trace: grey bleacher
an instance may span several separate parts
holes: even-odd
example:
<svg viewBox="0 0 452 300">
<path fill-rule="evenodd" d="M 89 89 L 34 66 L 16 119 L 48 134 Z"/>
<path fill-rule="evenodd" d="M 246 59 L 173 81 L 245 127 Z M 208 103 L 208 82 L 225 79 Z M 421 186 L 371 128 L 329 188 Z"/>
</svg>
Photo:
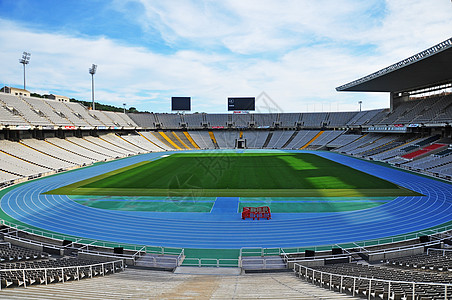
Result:
<svg viewBox="0 0 452 300">
<path fill-rule="evenodd" d="M 433 123 L 446 122 L 452 122 L 452 95 L 448 94 L 450 95 L 443 96 L 441 100 L 441 107 L 444 102 L 444 107 L 440 110 L 436 111 L 436 115 L 432 118 L 431 122 Z"/>
<path fill-rule="evenodd" d="M 233 126 L 234 126 L 238 128 L 248 128 L 251 121 L 252 115 L 250 114 L 232 114 L 232 118 Z"/>
<path fill-rule="evenodd" d="M 254 121 L 255 123 L 255 127 L 273 127 L 275 122 L 277 121 L 278 114 L 274 113 L 265 113 L 267 114 L 255 113 L 257 114 L 253 114 Z"/>
<path fill-rule="evenodd" d="M 128 122 L 129 120 L 131 121 L 129 117 L 127 121 L 120 115 L 122 115 L 127 116 L 123 113 L 108 111 L 101 111 L 110 119 L 111 119 L 114 125 L 120 127 L 136 127 L 136 125 L 135 125 L 130 122 Z"/>
<path fill-rule="evenodd" d="M 378 111 L 377 111 L 373 117 L 371 117 L 367 123 L 361 125 L 372 125 L 379 124 L 380 120 L 384 119 L 389 113 L 389 109 L 382 109 Z"/>
<path fill-rule="evenodd" d="M 203 118 L 203 114 L 198 114 L 200 113 L 196 114 L 186 114 L 182 116 L 187 127 L 188 128 L 195 129 L 199 129 L 203 128 L 203 124 L 204 122 Z"/>
<path fill-rule="evenodd" d="M 115 154 L 121 156 L 127 156 L 137 154 L 137 152 L 130 150 L 124 148 L 120 146 L 110 142 L 100 137 L 88 136 L 86 136 L 82 138 L 90 142 L 95 145 L 103 148 L 107 149 L 106 154 L 112 153 L 113 155 Z M 91 146 L 91 144 L 88 145 Z"/>
<path fill-rule="evenodd" d="M 444 176 L 447 176 L 451 181 L 452 173 L 452 163 L 448 163 L 450 164 L 439 166 L 438 166 L 429 170 L 432 173 Z"/>
<path fill-rule="evenodd" d="M 20 115 L 18 111 L 11 107 L 6 108 L 6 107 L 7 106 L 0 102 L 0 124 L 3 125 L 29 125 L 29 123 Z"/>
<path fill-rule="evenodd" d="M 221 127 L 221 126 L 225 127 L 227 126 L 228 118 L 228 114 L 206 114 L 206 120 L 209 126 L 212 127 Z"/>
<path fill-rule="evenodd" d="M 92 138 L 88 136 L 84 138 L 72 137 L 67 137 L 66 139 L 72 143 L 76 144 L 79 146 L 83 147 L 92 151 L 103 155 L 112 158 L 118 158 L 123 156 L 123 153 L 118 151 L 116 148 L 115 150 L 99 145 L 99 144 L 92 141 L 93 136 Z"/>
<path fill-rule="evenodd" d="M 384 118 L 379 121 L 378 124 L 394 124 L 395 122 L 400 116 L 411 108 L 412 103 L 404 102 L 403 102 L 398 105 L 398 106 L 394 108 L 392 112 L 391 112 Z"/>
<path fill-rule="evenodd" d="M 265 142 L 269 132 L 265 131 L 254 130 L 252 131 L 244 131 L 243 134 L 243 138 L 246 139 L 246 146 L 247 148 L 256 149 L 262 149 Z"/>
<path fill-rule="evenodd" d="M 279 116 L 279 127 L 282 128 L 293 128 L 297 126 L 297 121 L 298 123 L 301 117 L 301 113 L 281 113 Z"/>
<path fill-rule="evenodd" d="M 89 113 L 87 109 L 81 103 L 75 102 L 64 102 L 64 106 L 65 105 L 72 111 L 77 115 L 82 117 L 86 122 L 92 126 L 103 126 L 102 122 L 92 117 Z"/>
<path fill-rule="evenodd" d="M 16 180 L 21 178 L 21 176 L 16 175 L 0 170 L 0 188 L 3 188 L 1 187 L 6 186 L 12 183 Z"/>
<path fill-rule="evenodd" d="M 358 155 L 363 157 L 367 155 L 367 153 L 376 154 L 375 149 L 382 147 L 387 143 L 391 143 L 397 140 L 401 136 L 397 135 L 380 135 L 375 139 L 371 141 L 364 145 L 362 145 L 358 148 L 349 150 L 348 153 L 352 155 Z"/>
<path fill-rule="evenodd" d="M 288 149 L 298 149 L 302 147 L 306 144 L 320 132 L 319 130 L 303 130 L 299 131 L 295 138 L 284 148 Z"/>
<path fill-rule="evenodd" d="M 412 120 L 422 113 L 422 111 L 423 111 L 434 103 L 436 99 L 428 98 L 429 99 L 417 100 L 413 100 L 408 102 L 415 102 L 410 105 L 409 109 L 404 112 L 400 117 L 396 119 L 393 123 L 401 124 L 412 123 Z"/>
<path fill-rule="evenodd" d="M 31 148 L 23 144 L 6 140 L 0 140 L 0 149 L 5 152 L 9 154 L 23 159 L 34 164 L 54 170 L 58 170 L 67 169 L 74 166 L 76 164 L 66 161 L 50 156 L 39 151 Z"/>
<path fill-rule="evenodd" d="M 359 112 L 331 112 L 329 113 L 328 113 L 326 122 L 328 126 L 333 127 L 344 126 Z"/>
<path fill-rule="evenodd" d="M 355 123 L 360 122 L 358 121 L 362 119 L 370 112 L 368 111 L 362 111 L 358 112 L 345 124 L 349 126 L 357 125 L 359 125 Z"/>
<path fill-rule="evenodd" d="M 354 141 L 362 136 L 363 135 L 351 134 L 343 134 L 341 135 L 335 139 L 327 143 L 327 147 L 335 148 L 342 147 Z"/>
<path fill-rule="evenodd" d="M 98 261 L 81 259 L 74 257 L 65 257 L 53 259 L 43 259 L 25 262 L 1 263 L 1 289 L 15 287 L 24 287 L 39 284 L 46 285 L 52 283 L 76 281 L 85 278 L 90 278 L 98 276 L 103 276 L 116 273 L 121 271 L 123 266 L 121 261 L 103 264 Z"/>
<path fill-rule="evenodd" d="M 353 154 L 351 153 L 355 151 L 359 152 L 361 148 L 362 147 L 367 146 L 372 144 L 378 139 L 382 138 L 385 135 L 381 134 L 370 133 L 363 136 L 362 136 L 354 141 L 345 145 L 334 150 L 335 151 L 342 153 Z"/>
<path fill-rule="evenodd" d="M 448 155 L 437 157 L 439 156 L 433 155 L 428 155 L 430 156 L 423 157 L 419 159 L 411 161 L 405 164 L 404 163 L 404 167 L 407 167 L 411 169 L 419 171 L 423 171 L 435 168 L 444 165 L 451 163 L 452 163 L 452 155 Z"/>
<path fill-rule="evenodd" d="M 180 128 L 181 121 L 181 115 L 179 114 L 156 114 L 156 117 L 158 121 L 161 125 L 161 128 L 170 129 Z"/>
<path fill-rule="evenodd" d="M 192 138 L 198 146 L 202 149 L 214 149 L 214 146 L 210 137 L 209 133 L 205 131 L 190 131 L 189 133 Z"/>
<path fill-rule="evenodd" d="M 127 150 L 128 154 L 138 154 L 148 152 L 148 150 L 137 145 L 125 139 L 121 136 L 121 137 L 113 133 L 109 133 L 107 134 L 101 135 L 100 134 L 99 139 L 109 142 L 112 145 L 120 147 L 122 149 Z"/>
<path fill-rule="evenodd" d="M 312 142 L 310 146 L 317 146 L 317 148 L 325 146 L 337 138 L 345 132 L 346 131 L 340 130 L 326 130 L 316 139 Z"/>
<path fill-rule="evenodd" d="M 27 121 L 24 125 L 28 125 L 31 124 L 37 126 L 48 125 L 49 121 L 38 111 L 34 109 L 24 101 L 20 98 L 13 95 L 0 92 L 0 103 L 2 103 L 4 109 L 14 113 L 14 112 L 18 113 L 21 117 Z"/>
<path fill-rule="evenodd" d="M 38 177 L 42 175 L 42 174 L 46 174 L 52 171 L 51 169 L 28 162 L 20 158 L 15 157 L 0 151 L 0 170 L 23 177 Z"/>
<path fill-rule="evenodd" d="M 405 124 L 412 123 L 416 124 L 423 123 L 434 123 L 440 121 L 448 121 L 452 120 L 451 114 L 447 114 L 447 110 L 452 106 L 452 95 L 441 95 L 423 99 L 415 99 L 400 103 L 399 105 L 394 108 L 393 112 L 387 115 L 387 117 L 381 119 L 377 124 Z"/>
<path fill-rule="evenodd" d="M 60 126 L 74 126 L 74 124 L 68 119 L 64 116 L 60 114 L 51 106 L 47 103 L 47 101 L 39 98 L 33 97 L 26 97 L 22 96 L 21 98 L 36 110 L 41 112 L 54 124 Z"/>
<path fill-rule="evenodd" d="M 128 126 L 124 126 L 127 127 L 131 127 L 136 128 L 134 127 L 139 127 L 128 115 L 122 112 L 115 112 L 115 114 L 125 122 Z"/>
<path fill-rule="evenodd" d="M 53 108 L 54 112 L 55 111 L 69 120 L 76 126 L 89 126 L 89 125 L 86 121 L 82 116 L 82 115 L 74 113 L 69 107 L 62 102 L 61 102 L 54 100 L 41 100 L 46 103 Z"/>
<path fill-rule="evenodd" d="M 153 143 L 149 141 L 149 140 L 138 134 L 127 134 L 125 135 L 121 135 L 121 137 L 128 141 L 134 145 L 135 145 L 150 152 L 156 152 L 164 150 L 160 148 Z"/>
<path fill-rule="evenodd" d="M 231 149 L 235 148 L 235 142 L 239 137 L 239 132 L 237 131 L 215 131 L 214 133 L 218 146 L 223 149 Z"/>
<path fill-rule="evenodd" d="M 302 113 L 301 122 L 303 127 L 322 127 L 325 122 L 326 124 L 328 113 L 321 112 L 319 113 Z"/>
<path fill-rule="evenodd" d="M 30 147 L 48 155 L 71 162 L 77 165 L 91 164 L 97 160 L 90 157 L 86 157 L 82 156 L 77 153 L 69 151 L 50 143 L 43 140 L 33 139 L 24 139 L 20 142 Z"/>
<path fill-rule="evenodd" d="M 295 132 L 292 130 L 284 130 L 286 131 L 280 130 L 275 130 L 277 131 L 273 131 L 273 134 L 266 148 L 271 149 L 280 149 L 288 140 L 293 134 Z"/>
<path fill-rule="evenodd" d="M 452 103 L 452 95 L 447 95 L 443 96 L 439 96 L 432 99 L 428 99 L 422 100 L 424 103 L 424 108 L 422 112 L 417 116 L 411 120 L 411 123 L 428 123 L 434 119 L 437 115 L 442 113 L 447 106 Z M 451 120 L 452 116 L 449 116 Z"/>
<path fill-rule="evenodd" d="M 444 253 L 438 249 L 437 251 L 429 251 L 429 253 L 424 253 L 407 256 L 396 258 L 387 259 L 384 263 L 390 267 L 393 267 L 407 269 L 414 269 L 436 271 L 442 272 L 443 271 L 447 271 L 452 269 L 452 252 L 448 251 L 444 251 Z"/>
<path fill-rule="evenodd" d="M 443 156 L 446 156 L 452 154 L 452 148 L 448 148 L 448 149 L 443 150 L 435 154 L 432 155 L 436 156 L 441 157 Z"/>
<path fill-rule="evenodd" d="M 348 121 L 346 125 L 351 126 L 360 126 L 369 124 L 372 119 L 378 114 L 381 114 L 383 111 L 383 109 L 374 109 L 376 110 L 371 110 L 358 112 L 355 116 Z"/>
<path fill-rule="evenodd" d="M 386 161 L 396 157 L 400 157 L 402 155 L 406 154 L 406 149 L 409 147 L 415 147 L 412 149 L 416 149 L 419 147 L 417 146 L 412 146 L 417 143 L 420 139 L 415 137 L 409 136 L 405 137 L 401 137 L 405 139 L 402 144 L 396 145 L 393 147 L 379 153 L 371 154 L 368 156 L 374 160 L 382 161 Z"/>
<path fill-rule="evenodd" d="M 109 126 L 108 127 L 112 126 L 116 126 L 118 125 L 114 124 L 112 120 L 105 115 L 102 111 L 96 110 L 90 110 L 89 113 L 92 117 L 100 122 L 105 126 Z"/>
<path fill-rule="evenodd" d="M 452 281 L 452 276 L 447 272 L 440 272 L 411 269 L 397 267 L 393 267 L 389 263 L 383 266 L 355 263 L 340 263 L 321 266 L 315 266 L 311 268 L 319 272 L 305 272 L 301 267 L 297 276 L 304 278 L 326 288 L 335 290 L 368 299 L 417 299 L 421 300 L 426 299 L 451 299 L 452 295 L 452 291 L 448 290 L 445 296 L 445 289 L 443 285 L 415 285 L 414 297 L 412 297 L 413 293 L 413 285 L 409 282 L 438 283 L 448 283 Z M 389 289 L 388 284 L 378 280 L 392 281 Z M 326 276 L 320 272 L 335 274 L 335 276 Z M 368 279 L 375 279 L 372 282 Z"/>
<path fill-rule="evenodd" d="M 154 135 L 153 132 L 145 132 L 143 131 L 139 133 L 151 142 L 159 147 L 164 150 L 173 150 L 176 149 L 172 146 L 163 142 Z M 155 134 L 160 134 L 156 132 Z"/>
<path fill-rule="evenodd" d="M 155 117 L 153 113 L 128 113 L 128 116 L 140 127 L 152 129 L 156 129 L 155 124 L 156 122 Z"/>
<path fill-rule="evenodd" d="M 87 148 L 79 145 L 66 139 L 54 138 L 47 138 L 46 141 L 56 146 L 64 149 L 70 152 L 80 155 L 84 157 L 93 159 L 96 161 L 102 161 L 110 159 L 111 157 L 107 155 L 103 154 L 97 152 Z"/>
</svg>

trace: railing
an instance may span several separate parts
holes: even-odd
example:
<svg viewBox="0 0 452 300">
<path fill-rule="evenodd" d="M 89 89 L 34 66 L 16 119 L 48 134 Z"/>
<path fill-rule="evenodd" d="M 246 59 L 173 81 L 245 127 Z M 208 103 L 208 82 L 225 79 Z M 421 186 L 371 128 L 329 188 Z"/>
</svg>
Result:
<svg viewBox="0 0 452 300">
<path fill-rule="evenodd" d="M 269 248 L 251 247 L 242 247 L 240 250 L 240 257 L 249 256 L 262 256 L 281 255 L 281 254 L 283 250 L 282 248 Z"/>
<path fill-rule="evenodd" d="M 428 248 L 427 251 L 427 255 L 429 255 L 429 252 L 433 252 L 435 251 L 442 252 L 442 256 L 445 256 L 446 253 L 452 253 L 452 249 L 442 249 Z"/>
<path fill-rule="evenodd" d="M 183 262 L 184 267 L 185 266 L 206 267 L 240 267 L 240 259 L 226 259 L 204 258 L 185 258 Z"/>
<path fill-rule="evenodd" d="M 6 274 L 1 274 L 4 273 L 13 272 L 22 273 L 23 286 L 27 289 L 27 279 L 32 279 L 32 275 L 27 277 L 27 272 L 44 272 L 44 276 L 45 280 L 44 283 L 46 286 L 49 282 L 47 274 L 55 271 L 61 274 L 61 280 L 64 284 L 65 280 L 65 270 L 72 270 L 77 269 L 77 274 L 76 279 L 80 281 L 80 269 L 84 269 L 89 268 L 89 278 L 93 278 L 93 268 L 100 267 L 102 276 L 105 276 L 106 265 L 108 267 L 110 264 L 112 269 L 111 269 L 114 274 L 116 265 L 119 264 L 122 271 L 124 270 L 124 264 L 123 260 L 117 260 L 115 261 L 107 262 L 88 265 L 70 266 L 63 267 L 45 268 L 36 268 L 14 269 L 0 269 L 0 273 L 3 279 L 7 279 Z M 0 290 L 2 289 L 0 283 Z"/>
<path fill-rule="evenodd" d="M 333 245 L 325 245 L 309 247 L 301 247 L 285 248 L 281 249 L 281 254 L 286 255 L 290 254 L 301 253 L 306 250 L 323 251 L 330 250 L 335 247 L 344 249 L 351 248 L 363 248 L 373 246 L 381 246 L 401 242 L 417 239 L 421 236 L 440 234 L 442 234 L 448 231 L 452 230 L 452 224 L 448 225 L 430 229 L 423 230 L 418 232 L 412 233 L 391 237 L 376 239 L 369 240 L 356 242 L 345 243 Z M 382 249 L 377 251 L 383 252 L 385 250 Z M 273 248 L 267 248 L 270 249 L 275 249 Z"/>
<path fill-rule="evenodd" d="M 184 251 L 184 249 L 182 249 L 182 250 L 178 257 L 177 258 L 177 266 L 180 266 L 185 258 Z"/>
<path fill-rule="evenodd" d="M 394 299 L 391 293 L 395 293 L 390 289 L 396 284 L 400 284 L 411 285 L 411 299 L 414 299 L 423 290 L 419 289 L 416 293 L 416 286 L 440 287 L 444 292 L 444 299 L 447 300 L 447 294 L 452 288 L 452 284 L 437 283 L 429 282 L 421 282 L 399 281 L 379 279 L 337 274 L 319 271 L 296 263 L 295 262 L 293 270 L 295 274 L 300 278 L 304 277 L 307 282 L 316 283 L 315 275 L 317 274 L 320 276 L 319 283 L 320 287 L 325 287 L 325 279 L 329 280 L 326 285 L 331 290 L 333 290 L 333 278 L 336 277 L 339 281 L 338 291 L 343 294 L 347 289 L 344 283 L 344 279 L 349 279 L 353 281 L 353 284 L 350 291 L 352 296 L 356 296 L 357 280 L 368 281 L 368 289 L 366 293 L 368 299 L 372 299 L 372 292 L 377 293 L 376 286 L 372 291 L 372 283 L 380 282 L 387 285 L 387 292 L 383 292 L 381 297 L 384 299 L 384 294 L 388 294 L 386 299 Z M 313 276 L 309 282 L 309 275 Z M 381 293 L 381 289 L 377 292 Z"/>
<path fill-rule="evenodd" d="M 125 244 L 110 242 L 80 238 L 72 236 L 62 234 L 54 233 L 43 230 L 31 228 L 4 220 L 0 218 L 0 224 L 5 225 L 9 227 L 18 231 L 22 231 L 33 234 L 39 236 L 53 239 L 58 240 L 70 240 L 74 243 L 85 244 L 82 248 L 89 248 L 89 246 L 105 247 L 106 248 L 122 247 L 127 250 L 130 250 L 138 252 L 144 249 L 146 253 L 151 253 L 167 255 L 175 255 L 179 256 L 183 252 L 183 248 L 178 248 L 158 246 L 150 246 L 129 244 Z M 10 233 L 10 229 L 6 231 Z"/>
<path fill-rule="evenodd" d="M 240 256 L 241 267 L 245 269 L 256 269 L 260 270 L 273 269 L 280 269 L 281 267 L 281 259 L 278 257 L 277 259 L 271 258 L 260 257 L 256 258 L 251 258 L 244 260 Z M 286 268 L 286 266 L 283 267 Z"/>
</svg>

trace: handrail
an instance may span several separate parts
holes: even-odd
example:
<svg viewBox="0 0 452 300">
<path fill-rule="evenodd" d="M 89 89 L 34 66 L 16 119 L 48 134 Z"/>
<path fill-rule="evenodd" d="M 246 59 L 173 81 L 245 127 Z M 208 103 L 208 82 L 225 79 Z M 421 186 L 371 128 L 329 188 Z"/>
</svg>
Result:
<svg viewBox="0 0 452 300">
<path fill-rule="evenodd" d="M 205 258 L 185 258 L 184 263 L 185 266 L 209 267 L 240 267 L 240 259 L 227 259 Z M 195 261 L 191 264 L 190 261 Z"/>
<path fill-rule="evenodd" d="M 452 224 L 450 225 L 442 226 L 435 229 L 427 229 L 422 231 L 391 237 L 369 240 L 358 242 L 351 242 L 348 244 L 355 244 L 361 248 L 373 246 L 379 246 L 391 244 L 393 243 L 414 240 L 420 237 L 425 235 L 444 234 L 452 229 Z M 325 251 L 325 248 L 331 247 L 332 245 L 319 245 L 321 246 L 305 247 L 287 247 L 284 251 L 287 255 L 292 254 L 301 253 L 301 250 L 310 249 L 317 251 Z M 384 249 L 376 250 L 370 250 L 366 249 L 366 253 L 373 253 L 377 251 L 382 252 Z M 296 252 L 287 252 L 287 249 L 296 249 Z M 381 243 L 381 241 L 385 241 L 389 240 L 390 238 L 391 242 Z M 336 246 L 339 246 L 340 248 L 347 249 L 338 244 L 334 245 Z M 266 249 L 276 249 L 274 248 L 263 248 Z M 346 242 L 342 244 L 347 244 Z"/>
<path fill-rule="evenodd" d="M 184 253 L 184 249 L 182 249 L 182 250 L 178 257 L 177 258 L 177 266 L 180 266 L 181 265 L 185 255 Z"/>
<path fill-rule="evenodd" d="M 329 276 L 331 282 L 332 280 L 332 276 L 340 277 L 340 285 L 339 289 L 342 294 L 343 290 L 343 283 L 345 278 L 353 279 L 353 288 L 352 295 L 355 296 L 356 288 L 356 280 L 369 280 L 368 300 L 371 298 L 372 282 L 382 282 L 388 284 L 388 295 L 387 300 L 391 299 L 390 295 L 391 289 L 391 284 L 410 284 L 412 287 L 412 299 L 415 299 L 416 293 L 415 285 L 443 286 L 445 295 L 443 299 L 447 300 L 447 293 L 448 289 L 452 287 L 452 284 L 429 282 L 400 281 L 380 279 L 356 276 L 347 275 L 325 272 L 317 270 L 295 263 L 293 270 L 295 274 L 299 277 L 303 276 L 302 271 L 302 267 L 306 282 L 308 282 L 308 269 L 312 275 L 312 279 L 311 283 L 315 284 L 314 283 L 315 277 L 315 273 L 320 274 L 320 286 L 323 287 L 323 281 L 324 275 Z M 331 290 L 331 283 L 330 287 Z"/>
<path fill-rule="evenodd" d="M 10 272 L 22 272 L 22 276 L 23 282 L 24 287 L 27 288 L 26 280 L 27 280 L 26 272 L 35 271 L 44 271 L 45 282 L 46 286 L 48 283 L 47 272 L 61 270 L 62 281 L 64 284 L 64 270 L 71 269 L 77 269 L 77 280 L 80 280 L 80 268 L 90 268 L 90 279 L 93 275 L 92 267 L 102 266 L 102 275 L 105 276 L 105 265 L 112 265 L 112 270 L 114 274 L 115 270 L 115 265 L 120 262 L 121 266 L 121 270 L 124 270 L 124 260 L 116 260 L 112 261 L 87 265 L 67 266 L 62 267 L 40 268 L 5 269 L 0 269 L 0 273 L 5 272 L 3 273 Z M 0 284 L 0 290 L 2 289 Z"/>
<path fill-rule="evenodd" d="M 429 255 L 429 251 L 438 251 L 442 252 L 442 256 L 445 256 L 445 253 L 448 252 L 452 252 L 452 249 L 442 249 L 428 248 L 427 251 L 427 255 Z"/>
<path fill-rule="evenodd" d="M 177 248 L 158 246 L 141 245 L 127 244 L 95 240 L 90 239 L 86 239 L 90 243 L 81 243 L 85 239 L 72 236 L 68 236 L 63 234 L 56 234 L 42 230 L 36 229 L 21 225 L 2 219 L 0 219 L 0 224 L 5 225 L 9 227 L 18 231 L 22 231 L 43 237 L 61 240 L 70 240 L 75 239 L 74 243 L 79 243 L 85 245 L 81 247 L 95 246 L 102 247 L 112 247 L 112 245 L 135 251 L 139 251 L 145 247 L 146 253 L 155 253 L 173 255 L 180 255 L 184 248 Z M 157 250 L 152 249 L 157 247 Z M 45 243 L 40 243 L 43 245 Z"/>
</svg>

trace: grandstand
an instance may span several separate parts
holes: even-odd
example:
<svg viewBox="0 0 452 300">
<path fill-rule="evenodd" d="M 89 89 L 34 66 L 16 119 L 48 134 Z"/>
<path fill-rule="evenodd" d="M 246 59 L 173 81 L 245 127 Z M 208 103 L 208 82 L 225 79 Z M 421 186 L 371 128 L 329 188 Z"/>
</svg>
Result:
<svg viewBox="0 0 452 300">
<path fill-rule="evenodd" d="M 293 268 L 298 276 L 316 285 L 354 296 L 399 299 L 413 295 L 427 299 L 451 297 L 450 254 L 424 253 L 430 247 L 449 247 L 451 181 L 452 177 L 452 94 L 452 78 L 450 73 L 430 75 L 426 70 L 428 65 L 452 55 L 452 39 L 421 53 L 422 59 L 412 58 L 340 87 L 338 91 L 382 91 L 390 93 L 390 108 L 350 112 L 223 114 L 126 113 L 90 110 L 78 103 L 0 93 L 0 178 L 2 218 L 1 273 L 1 288 L 16 287 L 71 281 L 121 272 L 125 267 L 172 270 L 184 267 L 231 267 L 250 272 Z M 195 195 L 181 195 L 171 190 L 165 200 L 135 196 L 134 202 L 122 195 L 118 199 L 79 195 L 43 195 L 54 188 L 140 165 L 182 151 L 215 155 L 227 165 L 231 163 L 223 153 L 310 153 L 391 182 L 423 196 L 406 196 L 393 199 L 360 199 L 365 203 L 385 203 L 368 209 L 346 211 L 350 223 L 337 211 L 326 211 L 318 216 L 302 211 L 272 211 L 272 220 L 263 220 L 257 225 L 234 219 L 240 207 L 265 203 L 279 209 L 311 200 L 277 199 L 240 199 L 234 196 L 197 199 Z M 166 209 L 139 212 L 135 208 L 144 207 L 149 201 Z M 169 186 L 183 186 L 186 173 L 182 172 Z M 341 198 L 335 205 L 323 198 L 314 202 L 335 206 L 351 201 Z M 318 168 L 305 160 L 304 166 L 309 170 Z M 106 205 L 116 201 L 124 211 Z M 96 204 L 96 215 L 87 203 Z M 334 294 L 331 299 L 349 296 Z M 217 167 L 208 165 L 206 173 Z M 297 165 L 287 157 L 287 164 Z M 404 210 L 404 217 L 394 216 Z M 337 222 L 334 229 L 329 222 Z M 392 211 L 389 218 L 386 209 Z"/>
</svg>

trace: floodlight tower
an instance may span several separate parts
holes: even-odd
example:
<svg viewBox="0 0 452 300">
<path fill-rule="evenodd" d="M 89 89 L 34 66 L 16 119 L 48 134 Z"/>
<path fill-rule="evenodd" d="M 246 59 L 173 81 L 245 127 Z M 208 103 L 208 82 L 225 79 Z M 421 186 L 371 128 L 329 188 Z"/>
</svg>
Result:
<svg viewBox="0 0 452 300">
<path fill-rule="evenodd" d="M 123 111 L 125 115 L 126 109 L 126 103 L 123 103 Z"/>
<path fill-rule="evenodd" d="M 97 69 L 97 65 L 93 64 L 92 63 L 92 67 L 89 70 L 90 75 L 91 73 L 92 79 L 92 109 L 95 110 L 95 106 L 94 93 L 94 74 L 95 74 Z"/>
<path fill-rule="evenodd" d="M 360 101 L 358 102 L 359 106 L 359 110 L 361 113 L 361 109 L 362 101 Z"/>
<path fill-rule="evenodd" d="M 19 60 L 20 63 L 23 64 L 24 72 L 24 91 L 26 88 L 26 83 L 25 68 L 27 64 L 29 64 L 31 53 L 26 52 L 24 51 L 22 55 L 22 58 L 20 59 Z"/>
</svg>

